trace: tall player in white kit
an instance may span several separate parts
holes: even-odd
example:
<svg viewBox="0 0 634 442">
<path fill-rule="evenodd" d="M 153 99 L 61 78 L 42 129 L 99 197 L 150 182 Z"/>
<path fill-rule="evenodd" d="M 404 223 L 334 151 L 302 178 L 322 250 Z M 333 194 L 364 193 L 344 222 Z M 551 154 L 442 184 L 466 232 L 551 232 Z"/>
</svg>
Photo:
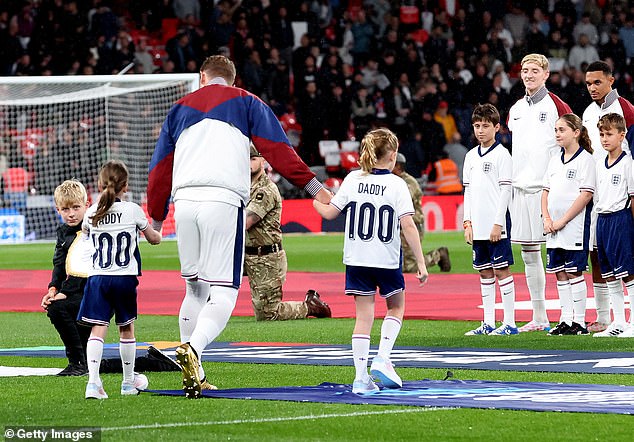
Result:
<svg viewBox="0 0 634 442">
<path fill-rule="evenodd" d="M 355 297 L 356 320 L 352 338 L 352 346 L 355 374 L 352 392 L 358 394 L 374 393 L 378 388 L 368 373 L 368 362 L 371 331 L 374 319 L 374 297 L 377 289 L 387 305 L 387 312 L 381 328 L 381 337 L 378 351 L 369 370 L 386 388 L 400 388 L 403 383 L 390 362 L 390 355 L 401 328 L 405 308 L 404 279 L 401 267 L 402 256 L 400 234 L 401 229 L 416 258 L 418 267 L 417 278 L 424 284 L 428 276 L 417 227 L 412 218 L 414 209 L 406 182 L 391 172 L 395 164 L 398 151 L 398 138 L 390 130 L 381 128 L 371 131 L 362 139 L 359 163 L 362 168 L 347 175 L 337 193 L 328 206 L 314 200 L 313 205 L 321 216 L 327 219 L 335 219 L 341 212 L 346 211 L 346 221 L 343 262 L 346 266 L 345 294 Z"/>
<path fill-rule="evenodd" d="M 515 103 L 509 111 L 508 126 L 512 133 L 513 193 L 511 204 L 511 241 L 521 245 L 521 255 L 525 265 L 525 274 L 533 309 L 533 319 L 518 330 L 524 332 L 550 329 L 545 302 L 545 272 L 541 252 L 541 246 L 545 241 L 541 216 L 541 197 L 544 175 L 551 157 L 559 154 L 560 149 L 555 140 L 554 125 L 560 116 L 571 112 L 570 107 L 558 97 L 546 89 L 545 84 L 550 72 L 548 59 L 543 54 L 528 54 L 521 61 L 521 78 L 526 89 L 526 95 Z"/>
<path fill-rule="evenodd" d="M 148 212 L 158 228 L 167 215 L 171 197 L 174 201 L 177 243 L 182 276 L 186 281 L 186 292 L 179 313 L 179 325 L 182 345 L 177 348 L 177 359 L 183 370 L 183 388 L 188 398 L 199 398 L 202 390 L 216 388 L 207 382 L 199 358 L 204 350 L 224 329 L 234 309 L 242 277 L 245 235 L 245 208 L 250 196 L 250 148 L 251 142 L 274 169 L 291 182 L 325 203 L 329 203 L 331 195 L 294 151 L 274 113 L 262 100 L 245 90 L 232 86 L 237 72 L 232 61 L 222 55 L 213 55 L 204 60 L 200 70 L 200 89 L 185 96 L 172 107 L 164 122 L 150 164 L 148 187 Z"/>
<path fill-rule="evenodd" d="M 598 165 L 605 159 L 607 153 L 601 145 L 597 124 L 601 116 L 611 113 L 615 113 L 624 117 L 627 131 L 622 143 L 622 150 L 630 155 L 630 145 L 634 143 L 634 105 L 626 99 L 618 94 L 617 90 L 612 88 L 614 81 L 612 70 L 609 64 L 603 61 L 597 61 L 590 64 L 586 70 L 585 79 L 588 91 L 593 101 L 585 110 L 582 117 L 583 124 L 587 129 L 592 145 L 594 158 Z M 592 222 L 590 236 L 590 259 L 592 266 L 592 277 L 597 316 L 595 321 L 591 321 L 588 325 L 589 332 L 603 332 L 611 322 L 610 313 L 610 299 L 608 291 L 607 282 L 602 278 L 598 258 L 595 230 L 596 230 L 597 213 L 596 204 L 592 213 Z"/>
</svg>

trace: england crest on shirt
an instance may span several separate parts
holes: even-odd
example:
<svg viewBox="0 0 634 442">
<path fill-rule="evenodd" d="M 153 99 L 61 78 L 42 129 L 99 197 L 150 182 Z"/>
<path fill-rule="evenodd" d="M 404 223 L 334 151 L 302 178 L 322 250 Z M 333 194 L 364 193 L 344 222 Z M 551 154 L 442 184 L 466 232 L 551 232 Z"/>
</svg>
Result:
<svg viewBox="0 0 634 442">
<path fill-rule="evenodd" d="M 540 112 L 539 116 L 539 120 L 541 123 L 545 123 L 547 120 L 547 113 L 545 112 Z"/>
<path fill-rule="evenodd" d="M 568 169 L 566 172 L 566 178 L 570 180 L 574 180 L 575 179 L 577 174 L 577 170 L 575 169 Z"/>
<path fill-rule="evenodd" d="M 621 175 L 619 174 L 613 174 L 611 178 L 611 184 L 615 186 L 617 186 L 620 184 L 621 180 Z"/>
<path fill-rule="evenodd" d="M 483 162 L 482 165 L 482 171 L 485 173 L 489 173 L 492 171 L 493 167 L 491 162 Z"/>
</svg>

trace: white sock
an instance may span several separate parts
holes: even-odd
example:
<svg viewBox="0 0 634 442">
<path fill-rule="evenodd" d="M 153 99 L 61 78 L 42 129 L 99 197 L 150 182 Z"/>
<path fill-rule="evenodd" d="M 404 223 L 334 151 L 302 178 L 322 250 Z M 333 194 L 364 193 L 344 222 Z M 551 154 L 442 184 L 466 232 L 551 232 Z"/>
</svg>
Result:
<svg viewBox="0 0 634 442">
<path fill-rule="evenodd" d="M 484 278 L 480 278 L 480 284 L 481 292 L 484 314 L 484 323 L 494 328 L 495 328 L 495 278 L 486 279 Z"/>
<path fill-rule="evenodd" d="M 197 318 L 200 312 L 205 305 L 209 296 L 210 287 L 208 283 L 195 280 L 187 280 L 185 296 L 182 302 L 179 313 L 179 325 L 181 342 L 188 342 L 197 324 Z"/>
<path fill-rule="evenodd" d="M 232 287 L 216 286 L 211 286 L 209 297 L 209 301 L 204 305 L 198 316 L 197 325 L 190 339 L 190 344 L 197 354 L 199 361 L 201 361 L 204 350 L 209 343 L 213 342 L 224 329 L 231 316 L 237 300 L 238 290 Z M 200 378 L 204 379 L 204 371 L 200 364 Z"/>
<path fill-rule="evenodd" d="M 382 324 L 381 331 L 381 337 L 378 350 L 378 356 L 389 359 L 392 350 L 395 342 L 399 334 L 402 324 L 401 320 L 393 316 L 386 316 Z"/>
<path fill-rule="evenodd" d="M 598 283 L 593 283 L 593 288 L 594 296 L 596 307 L 597 317 L 596 321 L 605 324 L 611 324 L 610 311 L 610 297 L 608 289 L 607 283 L 603 282 Z"/>
<path fill-rule="evenodd" d="M 583 275 L 575 278 L 569 279 L 573 305 L 573 321 L 585 327 L 586 308 L 587 298 L 587 286 Z"/>
<path fill-rule="evenodd" d="M 613 281 L 607 281 L 608 291 L 609 291 L 611 304 L 614 320 L 613 322 L 619 324 L 625 324 L 626 322 L 625 318 L 624 297 L 624 293 L 622 283 L 620 279 Z"/>
<path fill-rule="evenodd" d="M 634 325 L 634 280 L 627 282 L 624 283 L 629 298 L 630 310 L 630 324 Z"/>
<path fill-rule="evenodd" d="M 512 275 L 508 276 L 508 277 L 501 280 L 498 279 L 498 284 L 500 289 L 502 300 L 504 315 L 503 324 L 508 325 L 512 327 L 516 327 L 514 312 L 515 306 L 515 292 L 514 279 Z"/>
<path fill-rule="evenodd" d="M 544 324 L 549 322 L 547 315 L 545 303 L 545 272 L 542 259 L 540 246 L 524 246 L 521 252 L 522 258 L 525 264 L 525 272 L 527 284 L 531 299 L 533 310 L 533 320 L 538 323 Z"/>
<path fill-rule="evenodd" d="M 369 377 L 368 370 L 368 364 L 370 344 L 370 336 L 361 334 L 352 334 L 352 346 L 353 360 L 355 368 L 355 380 L 365 380 Z"/>
<path fill-rule="evenodd" d="M 102 384 L 99 374 L 99 370 L 103 352 L 104 339 L 94 336 L 90 336 L 87 343 L 86 353 L 89 378 L 87 383 L 93 383 L 101 386 Z"/>
<path fill-rule="evenodd" d="M 572 295 L 571 290 L 570 283 L 567 279 L 566 281 L 557 281 L 557 290 L 560 302 L 561 311 L 559 323 L 563 322 L 569 325 L 572 325 L 573 315 L 573 308 Z"/>
<path fill-rule="evenodd" d="M 136 343 L 135 339 L 120 339 L 119 350 L 122 363 L 123 371 L 123 382 L 130 383 L 134 383 L 134 371 L 136 352 Z"/>
</svg>

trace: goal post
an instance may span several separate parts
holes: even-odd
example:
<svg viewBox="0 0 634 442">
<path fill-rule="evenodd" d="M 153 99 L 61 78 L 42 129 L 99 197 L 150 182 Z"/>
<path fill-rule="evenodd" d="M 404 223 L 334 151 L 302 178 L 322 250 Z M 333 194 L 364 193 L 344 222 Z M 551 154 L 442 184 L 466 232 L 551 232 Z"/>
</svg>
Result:
<svg viewBox="0 0 634 442">
<path fill-rule="evenodd" d="M 119 159 L 125 161 L 130 173 L 128 199 L 144 205 L 147 183 L 148 165 L 163 122 L 170 108 L 178 99 L 198 88 L 199 74 L 149 74 L 137 75 L 58 76 L 28 77 L 0 77 L 0 244 L 33 240 L 54 239 L 59 218 L 56 214 L 53 199 L 53 191 L 58 184 L 67 179 L 76 178 L 83 182 L 93 201 L 97 193 L 97 173 L 104 160 Z"/>
</svg>

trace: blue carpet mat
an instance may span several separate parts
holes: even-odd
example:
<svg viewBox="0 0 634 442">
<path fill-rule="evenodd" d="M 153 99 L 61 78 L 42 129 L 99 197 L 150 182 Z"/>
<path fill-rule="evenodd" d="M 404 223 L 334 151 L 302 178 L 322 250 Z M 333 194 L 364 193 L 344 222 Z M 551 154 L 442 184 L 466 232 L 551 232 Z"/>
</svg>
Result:
<svg viewBox="0 0 634 442">
<path fill-rule="evenodd" d="M 455 380 L 442 381 L 434 380 L 404 381 L 403 388 L 394 390 L 384 389 L 379 392 L 365 395 L 352 394 L 350 385 L 323 383 L 317 386 L 260 388 L 249 388 L 203 391 L 203 397 L 211 398 L 273 400 L 308 402 L 435 407 L 499 409 L 545 411 L 602 413 L 611 414 L 634 414 L 634 386 L 581 384 L 505 382 L 470 380 L 465 381 Z M 183 396 L 182 390 L 147 390 L 144 394 L 150 393 L 173 396 Z"/>
<path fill-rule="evenodd" d="M 634 352 L 596 352 L 544 350 L 497 349 L 420 347 L 395 347 L 392 356 L 393 363 L 398 367 L 519 371 L 560 372 L 610 374 L 634 374 Z M 352 353 L 349 345 L 317 345 L 305 344 L 251 343 L 246 342 L 236 343 L 214 342 L 205 351 L 201 360 L 208 362 L 261 363 L 315 365 L 329 365 L 352 366 Z M 15 349 L 0 349 L 0 356 L 66 357 L 63 347 L 34 347 Z M 119 358 L 118 344 L 106 344 L 104 351 L 104 358 Z M 154 343 L 159 348 L 163 349 L 166 354 L 173 357 L 176 343 L 164 343 Z M 146 347 L 149 343 L 138 342 L 138 347 Z M 145 349 L 139 349 L 136 354 L 141 355 L 145 354 Z M 371 355 L 376 354 L 376 348 L 371 348 Z"/>
</svg>

